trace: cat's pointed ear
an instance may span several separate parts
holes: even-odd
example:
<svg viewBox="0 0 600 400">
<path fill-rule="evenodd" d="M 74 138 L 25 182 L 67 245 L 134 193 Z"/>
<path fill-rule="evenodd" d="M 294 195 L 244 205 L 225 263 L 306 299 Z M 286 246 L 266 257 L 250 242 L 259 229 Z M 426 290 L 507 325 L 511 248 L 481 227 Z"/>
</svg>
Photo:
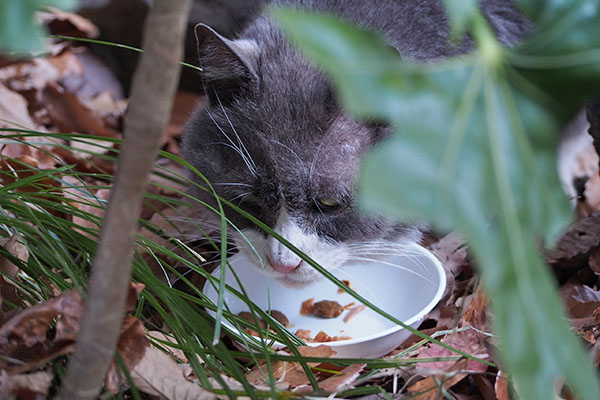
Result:
<svg viewBox="0 0 600 400">
<path fill-rule="evenodd" d="M 243 91 L 252 90 L 258 85 L 258 78 L 255 68 L 259 50 L 258 45 L 253 40 L 230 40 L 222 36 L 205 24 L 198 24 L 195 28 L 195 33 L 198 45 L 198 53 L 200 66 L 202 70 L 201 74 L 206 92 L 212 104 L 226 103 L 236 96 L 243 95 Z"/>
</svg>

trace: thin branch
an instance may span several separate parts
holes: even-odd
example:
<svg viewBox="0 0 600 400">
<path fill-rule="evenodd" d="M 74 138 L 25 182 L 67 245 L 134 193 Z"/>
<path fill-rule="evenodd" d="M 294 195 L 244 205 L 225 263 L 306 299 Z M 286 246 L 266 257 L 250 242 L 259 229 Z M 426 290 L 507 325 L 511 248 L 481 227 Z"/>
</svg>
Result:
<svg viewBox="0 0 600 400">
<path fill-rule="evenodd" d="M 117 169 L 116 180 L 107 209 L 96 258 L 93 265 L 85 311 L 73 356 L 70 361 L 58 398 L 64 400 L 96 398 L 109 365 L 113 357 L 123 316 L 123 311 L 130 275 L 135 231 L 148 178 L 159 147 L 160 140 L 167 126 L 180 71 L 179 62 L 182 56 L 184 33 L 191 0 L 154 0 L 154 5 L 146 20 L 143 45 L 144 52 L 134 78 L 130 105 L 126 119 L 124 139 Z"/>
</svg>

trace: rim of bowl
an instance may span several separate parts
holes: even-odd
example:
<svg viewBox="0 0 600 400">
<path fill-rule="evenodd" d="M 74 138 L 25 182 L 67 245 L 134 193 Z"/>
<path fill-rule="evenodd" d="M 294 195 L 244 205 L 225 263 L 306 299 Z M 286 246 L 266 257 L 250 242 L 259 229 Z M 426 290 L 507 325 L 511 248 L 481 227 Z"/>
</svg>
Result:
<svg viewBox="0 0 600 400">
<path fill-rule="evenodd" d="M 439 277 L 439 285 L 434 295 L 428 303 L 417 313 L 403 322 L 405 325 L 409 326 L 423 318 L 438 304 L 442 297 L 446 287 L 446 275 L 442 264 L 436 256 L 431 251 L 416 243 L 412 243 L 408 245 L 416 250 L 422 255 L 426 257 L 432 262 Z M 322 345 L 326 345 L 332 347 L 336 347 L 348 345 L 358 344 L 390 335 L 404 329 L 402 325 L 396 325 L 385 330 L 371 335 L 358 338 L 328 342 L 306 342 L 306 346 L 314 347 Z M 222 322 L 227 325 L 229 329 L 238 330 L 226 320 Z M 216 268 L 211 275 L 213 275 L 220 271 L 220 268 Z M 254 336 L 259 340 L 262 338 Z M 207 281 L 205 285 L 209 283 Z M 384 317 L 377 313 L 383 318 Z"/>
<path fill-rule="evenodd" d="M 409 326 L 423 318 L 438 304 L 442 297 L 446 287 L 446 275 L 442 264 L 436 256 L 432 252 L 420 245 L 415 243 L 409 245 L 418 251 L 423 255 L 427 257 L 433 263 L 439 278 L 439 285 L 434 295 L 427 305 L 411 317 L 404 321 L 402 321 L 405 325 Z M 373 340 L 390 335 L 404 329 L 402 325 L 397 325 L 380 332 L 371 335 L 358 338 L 331 342 L 312 342 L 306 344 L 309 346 L 316 346 L 324 344 L 331 347 L 356 344 Z M 377 313 L 382 318 L 388 319 Z"/>
</svg>

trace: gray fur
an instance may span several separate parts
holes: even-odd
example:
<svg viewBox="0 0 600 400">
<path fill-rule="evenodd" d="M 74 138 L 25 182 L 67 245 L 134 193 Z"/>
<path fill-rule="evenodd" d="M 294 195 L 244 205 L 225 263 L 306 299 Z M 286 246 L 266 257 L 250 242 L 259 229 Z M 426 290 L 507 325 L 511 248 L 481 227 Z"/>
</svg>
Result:
<svg viewBox="0 0 600 400">
<path fill-rule="evenodd" d="M 419 240 L 418 230 L 380 218 L 363 215 L 356 207 L 354 187 L 359 161 L 368 149 L 387 135 L 387 127 L 356 121 L 345 114 L 336 102 L 329 82 L 324 74 L 313 67 L 292 47 L 276 23 L 264 16 L 258 16 L 237 39 L 246 40 L 236 51 L 234 41 L 227 41 L 206 27 L 198 27 L 200 62 L 205 71 L 203 77 L 210 100 L 209 106 L 196 110 L 186 127 L 183 148 L 185 157 L 208 178 L 223 197 L 236 200 L 241 206 L 272 227 L 283 206 L 306 232 L 315 232 L 321 237 L 337 242 L 396 240 L 403 238 Z M 448 23 L 439 0 L 279 0 L 275 3 L 331 12 L 365 27 L 379 31 L 402 56 L 418 60 L 430 60 L 466 52 L 473 46 L 468 36 L 456 46 L 448 40 Z M 531 28 L 509 1 L 484 0 L 481 6 L 502 42 L 512 44 Z M 316 198 L 333 198 L 342 203 L 340 207 L 325 209 L 318 204 Z M 227 215 L 241 228 L 249 227 L 249 221 L 230 211 Z M 197 190 L 196 195 L 210 202 L 210 196 Z M 258 202 L 254 205 L 244 193 L 249 191 Z"/>
</svg>

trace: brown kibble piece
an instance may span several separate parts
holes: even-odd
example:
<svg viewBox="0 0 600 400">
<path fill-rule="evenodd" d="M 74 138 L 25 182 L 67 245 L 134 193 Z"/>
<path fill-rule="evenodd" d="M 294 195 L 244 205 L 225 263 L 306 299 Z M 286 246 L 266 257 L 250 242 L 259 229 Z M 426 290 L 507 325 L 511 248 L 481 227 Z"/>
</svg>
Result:
<svg viewBox="0 0 600 400">
<path fill-rule="evenodd" d="M 323 331 L 319 331 L 319 333 L 315 336 L 314 341 L 317 342 L 329 342 L 333 341 L 333 338 Z"/>
<path fill-rule="evenodd" d="M 312 339 L 311 334 L 311 330 L 299 329 L 295 332 L 295 334 L 296 336 L 301 339 L 305 341 L 311 341 Z"/>
<path fill-rule="evenodd" d="M 342 280 L 343 283 L 350 288 L 351 288 L 351 285 L 349 280 Z M 338 288 L 336 292 L 340 294 L 345 293 L 345 290 L 341 288 Z"/>
<path fill-rule="evenodd" d="M 257 324 L 256 323 L 255 319 L 252 313 L 247 311 L 243 311 L 239 313 L 238 312 L 238 316 L 243 319 L 253 324 Z M 263 320 L 258 317 L 257 317 L 259 325 L 261 328 L 265 328 L 266 326 Z"/>
<path fill-rule="evenodd" d="M 313 313 L 318 316 L 325 318 L 336 318 L 344 311 L 344 307 L 336 301 L 323 300 L 314 304 L 314 308 Z"/>
<path fill-rule="evenodd" d="M 272 310 L 269 312 L 268 310 L 267 312 L 271 317 L 277 321 L 282 325 L 287 328 L 289 324 L 289 321 L 287 317 L 280 311 L 276 310 Z"/>
<path fill-rule="evenodd" d="M 358 306 L 351 308 L 348 313 L 344 318 L 344 323 L 347 323 L 359 313 L 365 309 L 367 307 L 364 305 L 358 305 Z"/>
<path fill-rule="evenodd" d="M 300 313 L 302 315 L 309 315 L 313 313 L 314 305 L 314 298 L 310 298 L 302 302 Z"/>
</svg>

